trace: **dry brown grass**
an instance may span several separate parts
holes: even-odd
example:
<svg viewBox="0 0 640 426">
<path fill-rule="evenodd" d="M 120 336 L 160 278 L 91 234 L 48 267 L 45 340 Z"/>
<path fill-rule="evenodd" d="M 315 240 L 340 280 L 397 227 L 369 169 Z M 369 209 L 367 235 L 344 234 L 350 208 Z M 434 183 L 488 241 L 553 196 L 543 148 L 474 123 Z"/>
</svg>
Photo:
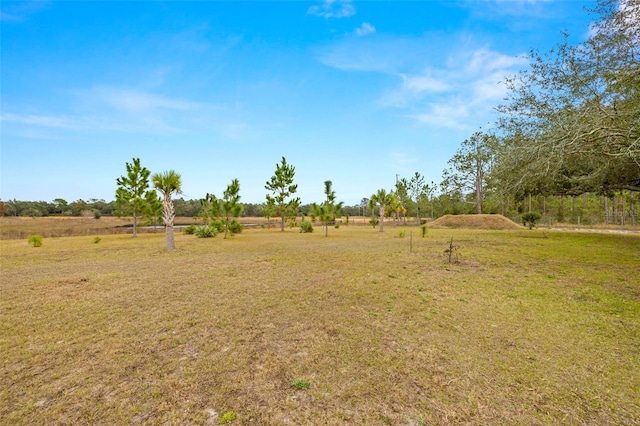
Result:
<svg viewBox="0 0 640 426">
<path fill-rule="evenodd" d="M 479 214 L 472 215 L 445 215 L 429 223 L 427 227 L 435 229 L 455 229 L 459 228 L 468 229 L 497 230 L 508 230 L 523 229 L 523 227 L 509 219 L 501 215 Z"/>
<path fill-rule="evenodd" d="M 46 238 L 55 237 L 126 234 L 132 234 L 132 219 L 128 217 L 121 218 L 110 216 L 104 216 L 99 219 L 84 217 L 53 216 L 36 218 L 26 217 L 0 217 L 0 239 L 26 239 L 29 235 L 38 234 Z M 200 219 L 189 217 L 176 217 L 175 222 L 176 226 L 200 223 Z M 258 225 L 267 223 L 267 219 L 261 218 L 248 217 L 239 219 L 241 223 Z M 137 233 L 161 233 L 164 229 L 149 229 L 148 227 L 140 226 Z"/>
<path fill-rule="evenodd" d="M 214 424 L 228 410 L 237 413 L 236 424 L 391 424 L 395 425 L 504 424 L 637 424 L 640 420 L 640 290 L 638 279 L 640 240 L 637 236 L 575 234 L 534 231 L 430 230 L 426 239 L 418 238 L 419 228 L 413 228 L 413 253 L 409 253 L 410 227 L 402 239 L 391 225 L 382 235 L 370 227 L 342 227 L 325 238 L 319 230 L 312 234 L 254 229 L 227 240 L 176 235 L 177 251 L 165 253 L 162 234 L 145 234 L 134 240 L 125 235 L 104 236 L 98 245 L 88 237 L 45 239 L 42 248 L 29 247 L 25 241 L 0 241 L 2 267 L 0 341 L 0 422 L 4 424 Z M 448 264 L 443 253 L 451 237 L 460 245 L 461 263 Z M 309 381 L 309 390 L 292 389 L 295 379 Z"/>
</svg>

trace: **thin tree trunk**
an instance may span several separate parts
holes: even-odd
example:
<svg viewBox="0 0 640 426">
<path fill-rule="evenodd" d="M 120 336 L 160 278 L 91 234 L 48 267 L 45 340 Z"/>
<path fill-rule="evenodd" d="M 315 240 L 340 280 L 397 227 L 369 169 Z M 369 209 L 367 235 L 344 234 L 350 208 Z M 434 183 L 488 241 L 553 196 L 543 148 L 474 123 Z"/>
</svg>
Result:
<svg viewBox="0 0 640 426">
<path fill-rule="evenodd" d="M 380 231 L 378 232 L 384 232 L 384 205 L 381 205 L 380 208 Z"/>
<path fill-rule="evenodd" d="M 476 161 L 476 169 L 475 184 L 476 202 L 476 206 L 477 214 L 482 214 L 483 192 L 483 188 L 482 184 L 483 178 L 482 165 L 482 161 L 477 158 Z M 479 147 L 476 147 L 476 155 L 479 155 Z"/>
<path fill-rule="evenodd" d="M 174 233 L 174 229 L 173 224 L 169 225 L 165 225 L 165 242 L 167 251 L 171 251 L 175 249 Z"/>
<path fill-rule="evenodd" d="M 285 223 L 285 217 L 284 213 L 281 217 L 281 231 L 284 231 Z"/>
<path fill-rule="evenodd" d="M 137 237 L 137 215 L 135 210 L 134 208 L 133 215 L 133 233 L 132 237 L 135 238 Z"/>
<path fill-rule="evenodd" d="M 165 194 L 164 198 L 163 207 L 163 218 L 165 225 L 165 242 L 167 251 L 171 251 L 175 249 L 175 245 L 173 229 L 175 214 L 174 206 L 173 205 L 170 194 Z"/>
</svg>

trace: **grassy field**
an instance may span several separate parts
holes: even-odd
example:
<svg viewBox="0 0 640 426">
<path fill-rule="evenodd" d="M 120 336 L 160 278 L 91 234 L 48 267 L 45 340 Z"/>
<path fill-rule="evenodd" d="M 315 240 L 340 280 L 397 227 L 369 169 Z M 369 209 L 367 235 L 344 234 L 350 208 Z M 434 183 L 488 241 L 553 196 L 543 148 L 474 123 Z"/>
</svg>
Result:
<svg viewBox="0 0 640 426">
<path fill-rule="evenodd" d="M 55 216 L 34 218 L 27 217 L 0 216 L 0 239 L 26 239 L 29 235 L 38 234 L 47 237 L 90 236 L 118 234 L 132 234 L 132 219 L 128 217 L 119 218 L 114 216 L 104 216 L 99 219 L 88 217 Z M 273 228 L 280 227 L 279 218 L 269 220 L 263 217 L 240 217 L 239 222 L 251 227 L 256 225 Z M 202 224 L 202 219 L 190 217 L 175 217 L 175 224 L 179 233 L 179 226 L 193 224 Z M 353 225 L 369 225 L 369 217 L 351 217 L 349 222 Z M 138 233 L 162 233 L 164 229 L 149 229 L 149 227 L 139 226 Z M 346 223 L 346 218 L 341 218 L 341 223 Z"/>
<path fill-rule="evenodd" d="M 640 422 L 640 236 L 519 230 L 507 231 L 431 230 L 421 239 L 419 228 L 395 228 L 389 225 L 383 235 L 366 226 L 331 228 L 327 239 L 319 228 L 312 234 L 253 229 L 229 239 L 198 239 L 190 235 L 176 234 L 177 251 L 165 253 L 163 234 L 142 234 L 136 240 L 126 235 L 106 235 L 95 245 L 92 235 L 45 239 L 42 248 L 31 248 L 25 240 L 0 240 L 1 297 L 0 302 L 0 424 L 216 424 L 227 420 L 237 424 L 380 424 L 403 425 L 503 424 L 626 425 Z M 451 238 L 458 247 L 459 263 L 448 263 L 444 254 Z"/>
</svg>

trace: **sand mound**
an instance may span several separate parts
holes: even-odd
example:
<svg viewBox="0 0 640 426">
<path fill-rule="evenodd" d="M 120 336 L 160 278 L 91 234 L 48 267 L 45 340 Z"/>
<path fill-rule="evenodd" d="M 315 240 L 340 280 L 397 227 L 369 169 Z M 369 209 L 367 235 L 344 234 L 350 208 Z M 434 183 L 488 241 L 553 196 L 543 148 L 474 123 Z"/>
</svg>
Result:
<svg viewBox="0 0 640 426">
<path fill-rule="evenodd" d="M 428 228 L 439 229 L 450 229 L 455 228 L 474 229 L 497 230 L 522 229 L 524 228 L 511 220 L 501 215 L 479 214 L 474 215 L 446 215 L 428 223 Z"/>
</svg>

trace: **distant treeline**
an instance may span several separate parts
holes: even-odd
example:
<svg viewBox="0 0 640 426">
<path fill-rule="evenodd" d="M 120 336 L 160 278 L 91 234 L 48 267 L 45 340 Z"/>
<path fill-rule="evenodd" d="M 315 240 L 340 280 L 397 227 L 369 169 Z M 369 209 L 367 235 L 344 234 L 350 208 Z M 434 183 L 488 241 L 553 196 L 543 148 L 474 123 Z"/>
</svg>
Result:
<svg viewBox="0 0 640 426">
<path fill-rule="evenodd" d="M 24 201 L 16 200 L 0 201 L 0 216 L 9 216 L 43 217 L 48 216 L 74 216 L 99 217 L 103 215 L 115 215 L 117 210 L 115 201 L 107 201 L 100 199 L 79 200 L 71 202 L 61 199 L 56 199 L 50 202 L 44 201 Z M 184 217 L 194 217 L 198 216 L 202 208 L 201 200 L 186 200 L 182 198 L 173 200 L 176 215 Z M 263 217 L 264 204 L 246 203 L 241 203 L 243 207 L 242 217 Z M 363 211 L 362 206 L 347 206 L 342 208 L 342 214 L 352 216 L 361 215 Z M 299 211 L 299 215 L 308 215 L 311 208 L 311 204 L 301 205 Z"/>
<path fill-rule="evenodd" d="M 531 211 L 540 212 L 544 224 L 567 223 L 583 225 L 611 224 L 624 225 L 637 225 L 638 209 L 640 202 L 640 193 L 628 191 L 624 191 L 611 197 L 588 193 L 577 196 L 530 196 L 505 202 L 502 198 L 489 196 L 484 200 L 484 212 L 491 214 L 502 214 L 519 223 L 521 214 Z M 50 202 L 42 201 L 20 201 L 16 200 L 0 201 L 0 215 L 36 217 L 49 216 L 81 216 L 98 218 L 103 215 L 112 216 L 117 211 L 115 201 L 107 202 L 101 199 L 78 200 L 68 203 L 62 199 L 57 199 Z M 475 214 L 474 194 L 452 194 L 448 193 L 424 199 L 418 204 L 410 200 L 403 200 L 404 208 L 398 212 L 390 211 L 388 215 L 395 215 L 404 222 L 417 223 L 418 217 L 421 221 L 437 218 L 447 214 Z M 201 200 L 187 200 L 179 198 L 174 200 L 176 215 L 183 217 L 198 217 L 202 208 Z M 368 198 L 363 198 L 359 205 L 343 206 L 341 210 L 342 216 L 370 216 L 378 213 L 368 206 Z M 242 203 L 243 207 L 242 217 L 264 217 L 263 210 L 266 204 Z M 309 216 L 311 203 L 299 206 L 298 216 Z"/>
</svg>

